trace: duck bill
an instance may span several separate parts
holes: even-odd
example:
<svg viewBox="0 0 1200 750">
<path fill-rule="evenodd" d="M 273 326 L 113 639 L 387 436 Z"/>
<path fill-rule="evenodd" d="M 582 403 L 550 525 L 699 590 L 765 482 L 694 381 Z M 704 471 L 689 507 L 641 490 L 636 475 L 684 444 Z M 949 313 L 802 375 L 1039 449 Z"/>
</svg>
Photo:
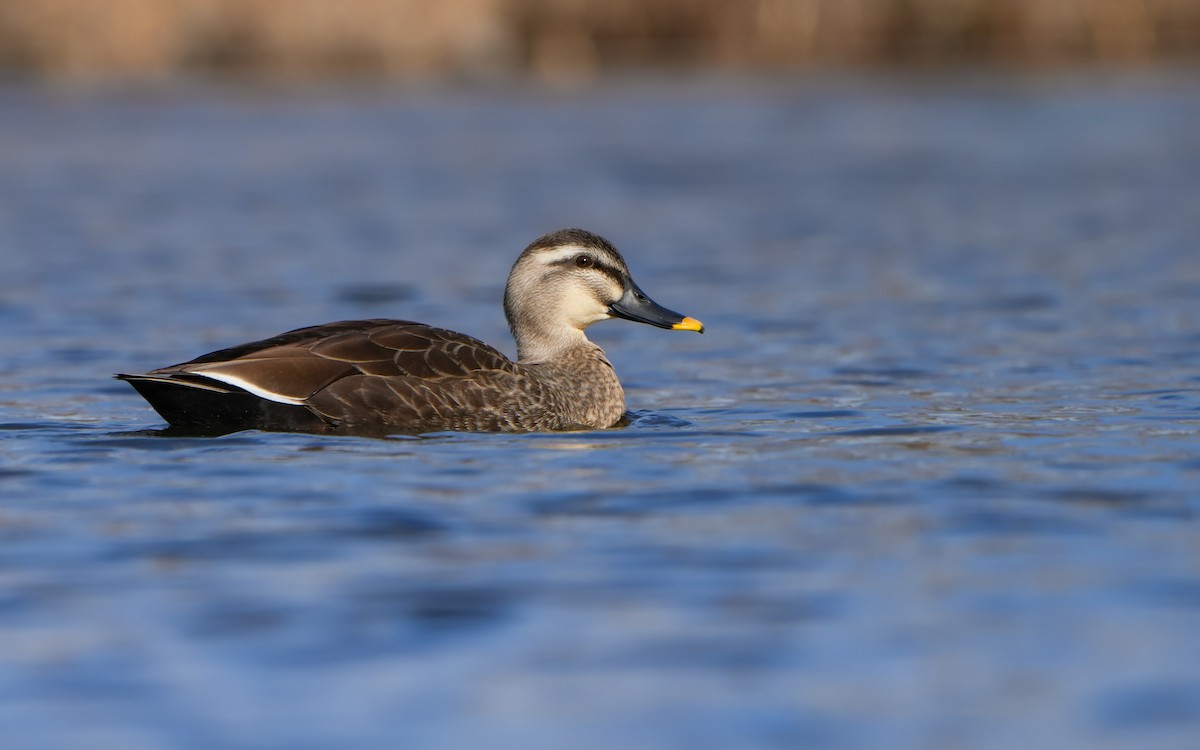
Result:
<svg viewBox="0 0 1200 750">
<path fill-rule="evenodd" d="M 663 307 L 652 300 L 635 284 L 631 284 L 622 297 L 608 307 L 611 316 L 647 324 L 666 329 L 695 331 L 703 334 L 704 329 L 699 320 L 679 314 Z"/>
</svg>

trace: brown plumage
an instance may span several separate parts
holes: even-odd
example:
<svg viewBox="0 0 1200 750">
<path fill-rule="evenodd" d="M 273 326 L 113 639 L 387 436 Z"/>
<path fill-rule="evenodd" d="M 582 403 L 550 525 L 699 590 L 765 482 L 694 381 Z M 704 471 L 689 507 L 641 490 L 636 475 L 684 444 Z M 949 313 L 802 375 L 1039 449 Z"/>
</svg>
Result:
<svg viewBox="0 0 1200 750">
<path fill-rule="evenodd" d="M 621 317 L 665 328 L 704 331 L 700 323 L 654 304 L 635 284 L 620 253 L 604 239 L 582 230 L 570 229 L 547 234 L 528 246 L 513 266 L 505 293 L 505 313 L 518 347 L 518 362 L 470 336 L 414 322 L 382 319 L 338 322 L 294 330 L 268 339 L 213 352 L 190 361 L 139 375 L 120 374 L 172 425 L 218 431 L 253 429 L 318 432 L 339 431 L 404 432 L 561 430 L 611 427 L 625 415 L 624 391 L 602 350 L 587 339 L 582 330 L 598 320 Z"/>
</svg>

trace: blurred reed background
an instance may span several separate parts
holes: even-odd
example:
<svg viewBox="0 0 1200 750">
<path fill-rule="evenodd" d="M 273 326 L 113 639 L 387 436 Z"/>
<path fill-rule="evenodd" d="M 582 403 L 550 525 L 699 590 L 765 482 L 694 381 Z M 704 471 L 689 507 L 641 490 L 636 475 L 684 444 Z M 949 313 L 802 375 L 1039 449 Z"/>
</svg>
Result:
<svg viewBox="0 0 1200 750">
<path fill-rule="evenodd" d="M 134 78 L 185 75 L 258 75 L 286 77 L 535 75 L 547 79 L 579 79 L 607 70 L 653 67 L 773 70 L 812 66 L 830 67 L 967 64 L 1042 67 L 1094 62 L 1128 64 L 1193 61 L 1200 57 L 1200 0 L 603 0 L 98 0 L 0 0 L 0 70 L 49 78 L 103 77 Z"/>
</svg>

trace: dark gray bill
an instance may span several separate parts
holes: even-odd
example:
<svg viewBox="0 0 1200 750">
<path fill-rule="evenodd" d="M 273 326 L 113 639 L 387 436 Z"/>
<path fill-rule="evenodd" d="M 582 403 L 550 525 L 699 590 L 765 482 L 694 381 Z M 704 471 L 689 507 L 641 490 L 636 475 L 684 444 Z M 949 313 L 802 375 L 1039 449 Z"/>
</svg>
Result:
<svg viewBox="0 0 1200 750">
<path fill-rule="evenodd" d="M 652 300 L 633 282 L 621 298 L 609 306 L 609 313 L 613 316 L 668 329 L 697 331 L 703 333 L 703 325 L 696 319 L 684 316 L 665 308 Z"/>
</svg>

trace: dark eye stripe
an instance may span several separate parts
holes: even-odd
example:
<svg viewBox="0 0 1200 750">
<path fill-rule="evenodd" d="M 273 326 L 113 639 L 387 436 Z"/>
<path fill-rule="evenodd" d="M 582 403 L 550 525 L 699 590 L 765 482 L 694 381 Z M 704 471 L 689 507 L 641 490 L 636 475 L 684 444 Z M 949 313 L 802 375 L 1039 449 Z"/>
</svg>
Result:
<svg viewBox="0 0 1200 750">
<path fill-rule="evenodd" d="M 624 274 L 618 270 L 609 266 L 603 265 L 597 263 L 592 266 L 593 269 L 597 270 L 611 278 L 618 286 L 624 286 Z"/>
<path fill-rule="evenodd" d="M 593 256 L 593 264 L 588 268 L 583 270 L 591 270 L 598 271 L 608 276 L 618 284 L 623 286 L 624 282 L 624 274 L 617 269 L 604 263 L 600 258 Z M 568 266 L 575 267 L 577 255 L 566 258 L 562 258 L 554 261 L 549 264 L 551 266 Z"/>
</svg>

